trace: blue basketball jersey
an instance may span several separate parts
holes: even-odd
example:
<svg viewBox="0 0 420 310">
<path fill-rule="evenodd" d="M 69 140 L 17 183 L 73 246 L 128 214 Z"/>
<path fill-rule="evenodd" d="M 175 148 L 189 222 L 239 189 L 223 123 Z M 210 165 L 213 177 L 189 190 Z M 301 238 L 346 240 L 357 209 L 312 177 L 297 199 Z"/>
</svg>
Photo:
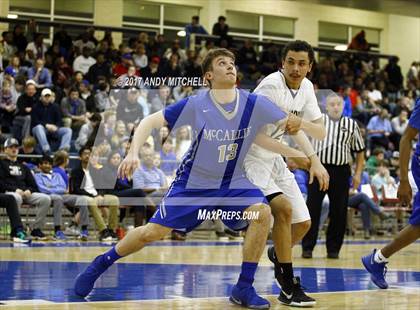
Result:
<svg viewBox="0 0 420 310">
<path fill-rule="evenodd" d="M 244 180 L 243 161 L 246 154 L 260 129 L 268 123 L 275 123 L 286 117 L 285 113 L 265 97 L 252 94 L 246 91 L 237 89 L 235 102 L 227 105 L 222 105 L 216 102 L 209 90 L 200 91 L 195 95 L 187 98 L 165 108 L 164 116 L 171 130 L 187 125 L 191 126 L 193 134 L 193 141 L 178 170 L 175 181 L 179 184 L 184 184 L 186 188 L 211 189 L 244 188 L 245 183 L 248 187 L 249 182 L 240 183 Z M 230 111 L 226 111 L 226 107 L 231 107 Z"/>
<path fill-rule="evenodd" d="M 416 102 L 412 113 L 409 120 L 409 125 L 414 128 L 420 131 L 420 97 Z M 418 139 L 416 146 L 415 154 L 416 156 L 420 156 L 420 139 Z"/>
</svg>

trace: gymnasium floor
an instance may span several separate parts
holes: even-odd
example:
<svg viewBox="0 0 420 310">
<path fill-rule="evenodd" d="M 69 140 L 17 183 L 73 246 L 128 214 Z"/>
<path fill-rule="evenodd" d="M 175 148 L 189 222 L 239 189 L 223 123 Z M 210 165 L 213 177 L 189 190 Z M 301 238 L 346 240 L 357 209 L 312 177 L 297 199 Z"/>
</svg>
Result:
<svg viewBox="0 0 420 310">
<path fill-rule="evenodd" d="M 237 280 L 241 258 L 241 242 L 199 241 L 189 240 L 185 242 L 161 241 L 148 246 L 142 251 L 119 261 L 116 265 L 112 266 L 97 283 L 96 287 L 86 301 L 75 296 L 72 289 L 75 276 L 98 254 L 109 248 L 107 244 L 92 242 L 82 244 L 75 242 L 58 243 L 54 242 L 34 243 L 30 246 L 15 245 L 5 242 L 0 242 L 0 309 L 216 309 L 242 309 L 230 304 L 227 297 L 232 286 Z M 343 247 L 339 260 L 325 259 L 325 246 L 323 242 L 316 247 L 313 260 L 304 260 L 300 258 L 300 248 L 294 248 L 295 266 L 295 274 L 301 276 L 303 285 L 318 301 L 316 309 L 419 309 L 420 301 L 420 242 L 413 244 L 394 257 L 389 265 L 387 277 L 391 287 L 387 290 L 379 290 L 371 283 L 360 262 L 360 256 L 369 252 L 372 248 L 381 246 L 387 240 L 373 241 L 359 241 L 351 238 Z M 257 291 L 268 298 L 272 305 L 271 309 L 288 309 L 288 307 L 280 305 L 276 298 L 279 291 L 273 276 L 270 262 L 264 253 L 256 278 L 255 284 Z"/>
</svg>

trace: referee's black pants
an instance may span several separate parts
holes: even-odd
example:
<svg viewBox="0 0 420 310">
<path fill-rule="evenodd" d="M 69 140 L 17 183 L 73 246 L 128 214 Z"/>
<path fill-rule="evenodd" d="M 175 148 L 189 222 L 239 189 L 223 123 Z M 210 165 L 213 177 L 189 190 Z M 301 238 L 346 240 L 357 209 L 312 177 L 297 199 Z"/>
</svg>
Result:
<svg viewBox="0 0 420 310">
<path fill-rule="evenodd" d="M 307 205 L 311 216 L 311 228 L 302 240 L 302 245 L 303 251 L 313 251 L 317 241 L 318 236 L 319 224 L 322 206 L 322 201 L 327 193 L 330 201 L 329 210 L 329 223 L 327 231 L 327 238 L 326 243 L 327 249 L 327 253 L 339 253 L 341 247 L 343 242 L 345 232 L 349 191 L 349 179 L 351 175 L 350 166 L 346 165 L 336 166 L 338 165 L 324 165 L 330 176 L 329 187 L 327 192 L 319 191 L 319 183 L 317 179 L 314 179 L 313 183 L 309 184 L 308 191 Z"/>
</svg>

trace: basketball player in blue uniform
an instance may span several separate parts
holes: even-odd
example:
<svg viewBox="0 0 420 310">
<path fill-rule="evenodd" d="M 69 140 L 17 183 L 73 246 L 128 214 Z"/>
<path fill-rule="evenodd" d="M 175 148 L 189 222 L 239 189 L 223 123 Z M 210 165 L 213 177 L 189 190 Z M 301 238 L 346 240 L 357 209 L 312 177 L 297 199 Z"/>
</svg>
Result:
<svg viewBox="0 0 420 310">
<path fill-rule="evenodd" d="M 384 289 L 388 288 L 388 284 L 385 279 L 386 265 L 390 256 L 414 242 L 420 237 L 420 191 L 418 191 L 414 198 L 412 214 L 409 219 L 409 224 L 403 230 L 399 232 L 395 239 L 388 244 L 383 248 L 379 250 L 374 249 L 370 255 L 362 257 L 362 262 L 366 269 L 371 275 L 371 280 L 380 288 Z M 398 190 L 398 196 L 403 207 L 411 204 L 412 192 L 409 182 L 408 175 L 408 165 L 412 146 L 412 142 L 416 137 L 420 130 L 420 99 L 417 99 L 414 109 L 410 118 L 409 123 L 400 141 L 400 184 Z M 411 169 L 416 185 L 420 190 L 420 138 L 417 142 L 416 148 L 411 160 Z"/>
<path fill-rule="evenodd" d="M 201 212 L 223 211 L 243 215 L 252 212 L 258 213 L 258 219 L 246 220 L 241 216 L 222 218 L 225 224 L 235 230 L 247 230 L 243 248 L 243 261 L 238 282 L 232 289 L 230 300 L 239 305 L 254 309 L 268 309 L 271 303 L 258 295 L 252 285 L 259 260 L 265 247 L 267 237 L 270 226 L 270 209 L 262 192 L 246 178 L 243 169 L 243 160 L 252 142 L 287 156 L 305 157 L 303 153 L 285 146 L 262 133 L 265 127 L 269 123 L 284 127 L 287 119 L 285 113 L 263 96 L 258 96 L 236 88 L 236 71 L 233 54 L 224 48 L 211 50 L 203 62 L 203 71 L 211 89 L 202 91 L 143 119 L 135 131 L 131 148 L 118 170 L 121 177 L 130 177 L 139 165 L 138 152 L 153 129 L 166 125 L 172 130 L 190 124 L 195 137 L 177 172 L 176 177 L 156 212 L 147 225 L 132 230 L 112 249 L 96 258 L 76 280 L 75 293 L 84 297 L 90 293 L 97 278 L 118 259 L 140 250 L 148 243 L 159 240 L 174 229 L 189 232 L 204 220 L 198 216 Z"/>
</svg>

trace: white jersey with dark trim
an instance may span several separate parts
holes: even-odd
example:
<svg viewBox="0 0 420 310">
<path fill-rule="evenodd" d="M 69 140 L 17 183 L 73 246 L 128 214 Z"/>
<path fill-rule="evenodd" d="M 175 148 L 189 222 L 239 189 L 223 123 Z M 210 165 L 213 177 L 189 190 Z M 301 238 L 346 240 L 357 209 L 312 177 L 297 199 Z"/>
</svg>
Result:
<svg viewBox="0 0 420 310">
<path fill-rule="evenodd" d="M 313 121 L 322 117 L 322 115 L 315 94 L 312 82 L 308 79 L 304 77 L 298 90 L 290 89 L 287 85 L 284 75 L 280 70 L 265 77 L 253 92 L 265 96 L 286 112 L 290 112 L 308 121 Z M 278 158 L 275 168 L 276 172 L 282 172 L 279 170 L 287 170 L 283 158 L 279 155 L 253 144 L 245 160 L 252 160 L 266 163 L 271 161 L 274 169 L 274 160 Z M 282 139 L 284 131 L 273 125 L 268 125 L 265 133 L 278 140 Z"/>
</svg>

